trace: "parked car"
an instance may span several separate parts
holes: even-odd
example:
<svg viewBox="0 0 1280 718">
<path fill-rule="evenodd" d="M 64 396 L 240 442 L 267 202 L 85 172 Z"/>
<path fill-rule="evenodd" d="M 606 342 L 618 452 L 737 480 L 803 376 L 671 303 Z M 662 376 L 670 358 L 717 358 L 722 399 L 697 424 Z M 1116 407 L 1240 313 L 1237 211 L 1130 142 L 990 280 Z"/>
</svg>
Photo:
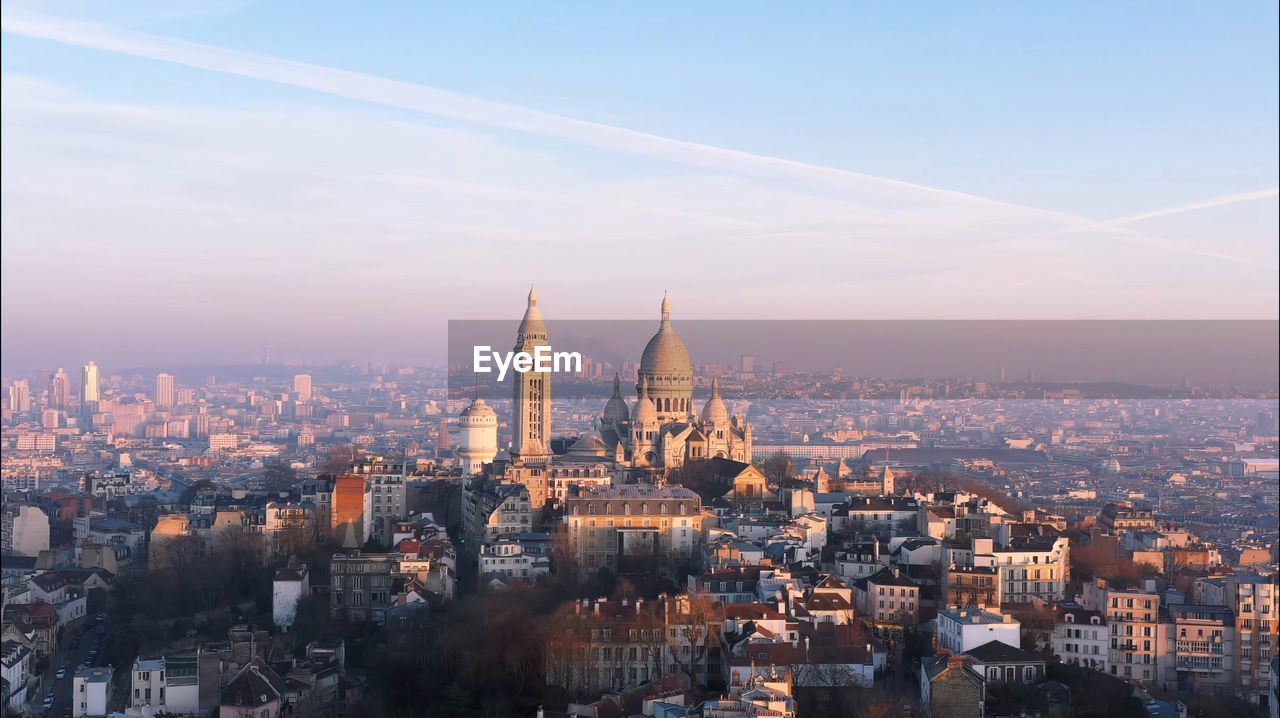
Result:
<svg viewBox="0 0 1280 718">
<path fill-rule="evenodd" d="M 59 668 L 56 673 L 56 678 L 60 679 L 65 678 L 69 670 L 69 666 L 64 665 Z"/>
</svg>

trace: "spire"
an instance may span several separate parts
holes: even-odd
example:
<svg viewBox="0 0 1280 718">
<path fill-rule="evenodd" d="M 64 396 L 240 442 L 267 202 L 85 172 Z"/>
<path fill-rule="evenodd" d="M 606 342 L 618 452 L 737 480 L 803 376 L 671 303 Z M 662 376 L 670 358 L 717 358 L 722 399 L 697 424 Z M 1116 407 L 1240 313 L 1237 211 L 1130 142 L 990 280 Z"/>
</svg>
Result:
<svg viewBox="0 0 1280 718">
<path fill-rule="evenodd" d="M 645 376 L 641 376 L 641 386 L 639 396 L 641 400 L 648 398 L 648 378 Z"/>
<path fill-rule="evenodd" d="M 720 398 L 719 386 L 718 379 L 717 375 L 713 380 L 711 388 L 711 398 L 713 399 Z"/>
<path fill-rule="evenodd" d="M 616 372 L 613 382 L 613 396 L 620 397 L 620 380 L 619 376 Z"/>
<path fill-rule="evenodd" d="M 527 307 L 518 329 L 518 341 L 523 341 L 524 337 L 532 335 L 544 340 L 547 333 L 546 327 L 538 303 L 538 296 L 536 290 L 531 286 L 527 299 Z"/>
<path fill-rule="evenodd" d="M 661 305 L 661 326 L 664 328 L 669 328 L 670 326 L 671 303 L 665 290 L 664 295 Z"/>
</svg>

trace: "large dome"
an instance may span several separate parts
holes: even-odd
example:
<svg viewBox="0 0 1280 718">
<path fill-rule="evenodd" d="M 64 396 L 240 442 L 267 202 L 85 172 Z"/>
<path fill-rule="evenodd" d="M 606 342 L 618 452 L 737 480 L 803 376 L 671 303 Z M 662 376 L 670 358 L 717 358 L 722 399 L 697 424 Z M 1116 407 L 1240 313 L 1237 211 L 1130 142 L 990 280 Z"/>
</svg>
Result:
<svg viewBox="0 0 1280 718">
<path fill-rule="evenodd" d="M 665 296 L 662 305 L 662 320 L 659 331 L 649 340 L 643 352 L 640 365 L 640 372 L 651 375 L 674 374 L 672 373 L 686 374 L 691 373 L 691 362 L 689 354 L 683 342 L 672 328 L 670 320 L 670 302 Z"/>
</svg>

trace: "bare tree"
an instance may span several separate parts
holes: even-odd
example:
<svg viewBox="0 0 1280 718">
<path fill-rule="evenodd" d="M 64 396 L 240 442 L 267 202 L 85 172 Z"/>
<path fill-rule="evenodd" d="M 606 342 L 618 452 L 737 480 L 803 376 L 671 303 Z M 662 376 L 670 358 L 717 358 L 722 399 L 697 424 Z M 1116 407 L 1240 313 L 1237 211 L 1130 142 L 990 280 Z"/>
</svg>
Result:
<svg viewBox="0 0 1280 718">
<path fill-rule="evenodd" d="M 693 679 L 706 682 L 706 659 L 710 643 L 718 639 L 720 626 L 724 618 L 724 606 L 710 597 L 683 594 L 669 599 L 666 611 L 667 645 L 678 666 Z"/>
<path fill-rule="evenodd" d="M 784 452 L 777 452 L 770 456 L 763 464 L 762 471 L 769 482 L 776 486 L 785 488 L 790 487 L 795 476 L 793 463 L 789 455 Z"/>
</svg>

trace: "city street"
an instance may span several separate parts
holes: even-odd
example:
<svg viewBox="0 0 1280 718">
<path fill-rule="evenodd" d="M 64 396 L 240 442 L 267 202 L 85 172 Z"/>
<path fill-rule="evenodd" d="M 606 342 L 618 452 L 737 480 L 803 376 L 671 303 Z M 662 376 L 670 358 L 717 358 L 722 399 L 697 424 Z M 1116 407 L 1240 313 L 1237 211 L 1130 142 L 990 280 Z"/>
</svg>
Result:
<svg viewBox="0 0 1280 718">
<path fill-rule="evenodd" d="M 32 703 L 34 715 L 60 718 L 73 715 L 73 698 L 74 674 L 88 659 L 89 653 L 97 647 L 98 651 L 92 665 L 102 665 L 103 657 L 100 642 L 104 642 L 108 623 L 105 617 L 101 623 L 96 623 L 92 619 L 84 625 L 84 632 L 79 638 L 78 648 L 69 648 L 76 640 L 74 636 L 67 642 L 67 649 L 56 659 L 46 675 L 44 683 L 45 688 L 42 694 L 33 698 Z M 49 710 L 44 710 L 42 700 L 51 690 L 55 693 L 55 701 Z M 57 672 L 63 666 L 68 667 L 64 678 L 56 678 Z"/>
</svg>

